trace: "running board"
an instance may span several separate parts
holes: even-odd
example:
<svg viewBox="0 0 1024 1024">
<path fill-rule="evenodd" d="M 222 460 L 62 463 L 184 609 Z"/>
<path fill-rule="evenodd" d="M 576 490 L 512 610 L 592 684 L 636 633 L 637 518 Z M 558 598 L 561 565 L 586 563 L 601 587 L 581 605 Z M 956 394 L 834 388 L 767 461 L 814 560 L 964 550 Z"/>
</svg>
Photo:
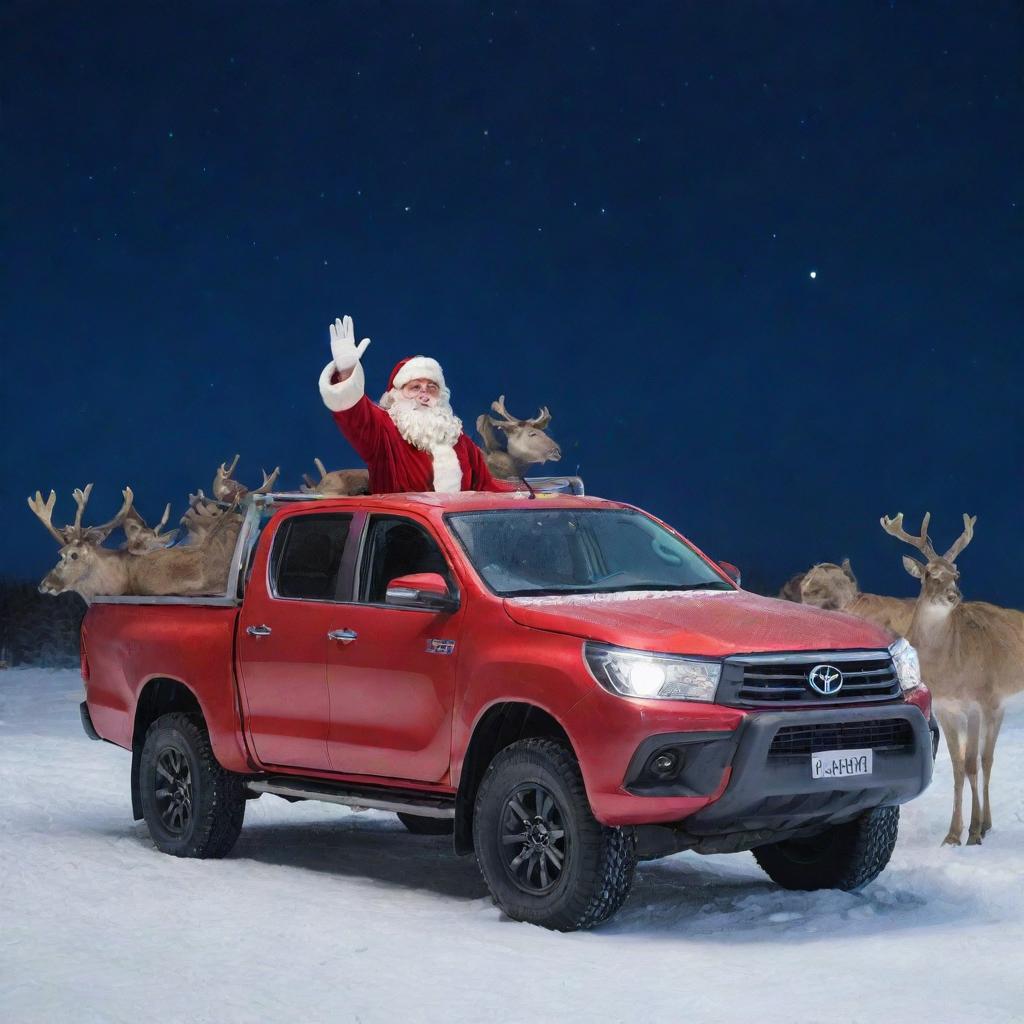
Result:
<svg viewBox="0 0 1024 1024">
<path fill-rule="evenodd" d="M 272 777 L 247 782 L 247 789 L 257 793 L 267 793 L 293 800 L 314 800 L 345 805 L 357 808 L 406 813 L 416 816 L 451 820 L 455 817 L 455 795 L 436 794 L 405 790 L 395 791 L 341 785 L 319 780 Z"/>
</svg>

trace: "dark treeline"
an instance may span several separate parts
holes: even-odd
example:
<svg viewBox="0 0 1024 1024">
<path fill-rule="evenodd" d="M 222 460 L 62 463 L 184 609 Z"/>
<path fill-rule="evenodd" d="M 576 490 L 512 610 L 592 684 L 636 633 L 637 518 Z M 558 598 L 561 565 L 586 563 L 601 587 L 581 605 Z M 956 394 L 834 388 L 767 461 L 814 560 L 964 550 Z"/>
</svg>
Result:
<svg viewBox="0 0 1024 1024">
<path fill-rule="evenodd" d="M 35 583 L 0 576 L 0 659 L 10 666 L 76 667 L 79 662 L 79 643 L 80 627 L 87 605 L 77 594 L 69 593 L 56 597 L 40 594 Z"/>
</svg>

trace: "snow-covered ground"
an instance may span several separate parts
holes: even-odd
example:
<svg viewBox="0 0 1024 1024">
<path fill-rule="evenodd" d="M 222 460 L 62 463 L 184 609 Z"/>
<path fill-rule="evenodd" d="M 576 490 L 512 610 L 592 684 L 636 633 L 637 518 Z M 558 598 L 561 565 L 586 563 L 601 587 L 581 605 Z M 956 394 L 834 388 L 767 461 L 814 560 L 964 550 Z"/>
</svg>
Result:
<svg viewBox="0 0 1024 1024">
<path fill-rule="evenodd" d="M 390 815 L 311 803 L 292 805 L 270 795 L 249 803 L 241 840 L 224 861 L 183 861 L 155 851 L 143 823 L 131 822 L 128 787 L 129 753 L 87 740 L 79 723 L 80 679 L 71 671 L 0 671 L 0 1019 L 6 1023 L 47 1021 L 204 1022 L 480 1021 L 771 1022 L 1020 1022 L 1024 1013 L 1024 698 L 1011 704 L 995 760 L 994 830 L 981 847 L 942 848 L 950 811 L 950 769 L 943 749 L 932 789 L 904 809 L 901 838 L 886 873 L 860 893 L 787 893 L 766 880 L 749 854 L 703 857 L 687 854 L 641 865 L 631 898 L 614 920 L 595 932 L 564 935 L 509 921 L 493 907 L 472 858 L 455 858 L 446 839 L 412 836 Z"/>
</svg>

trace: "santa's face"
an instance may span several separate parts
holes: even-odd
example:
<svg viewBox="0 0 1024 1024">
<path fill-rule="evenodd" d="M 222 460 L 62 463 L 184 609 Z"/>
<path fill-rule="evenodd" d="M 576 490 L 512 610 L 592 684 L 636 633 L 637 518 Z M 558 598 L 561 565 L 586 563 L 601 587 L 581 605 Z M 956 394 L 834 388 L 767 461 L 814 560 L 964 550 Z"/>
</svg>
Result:
<svg viewBox="0 0 1024 1024">
<path fill-rule="evenodd" d="M 421 450 L 429 450 L 439 445 L 453 445 L 462 431 L 461 421 L 453 413 L 446 394 L 432 381 L 411 381 L 404 386 L 389 393 L 388 413 L 404 439 Z M 413 385 L 427 385 L 414 391 Z M 407 387 L 413 392 L 409 395 L 405 394 Z"/>
<path fill-rule="evenodd" d="M 440 398 L 440 388 L 436 382 L 426 378 L 418 378 L 405 383 L 400 390 L 403 397 L 413 403 L 413 407 L 423 407 L 430 408 L 438 405 Z"/>
</svg>

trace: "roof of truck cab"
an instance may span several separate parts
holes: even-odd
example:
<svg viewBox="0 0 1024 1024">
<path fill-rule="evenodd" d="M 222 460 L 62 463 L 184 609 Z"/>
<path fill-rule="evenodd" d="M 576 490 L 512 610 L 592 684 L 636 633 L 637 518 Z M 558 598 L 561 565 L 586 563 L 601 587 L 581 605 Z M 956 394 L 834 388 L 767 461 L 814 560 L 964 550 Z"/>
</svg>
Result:
<svg viewBox="0 0 1024 1024">
<path fill-rule="evenodd" d="M 535 500 L 526 492 L 467 492 L 447 494 L 432 492 L 416 492 L 345 497 L 344 496 L 294 499 L 282 495 L 275 512 L 296 508 L 330 510 L 372 509 L 378 511 L 458 512 L 499 511 L 538 508 L 592 509 L 597 508 L 622 508 L 624 504 L 599 497 L 537 493 Z"/>
</svg>

